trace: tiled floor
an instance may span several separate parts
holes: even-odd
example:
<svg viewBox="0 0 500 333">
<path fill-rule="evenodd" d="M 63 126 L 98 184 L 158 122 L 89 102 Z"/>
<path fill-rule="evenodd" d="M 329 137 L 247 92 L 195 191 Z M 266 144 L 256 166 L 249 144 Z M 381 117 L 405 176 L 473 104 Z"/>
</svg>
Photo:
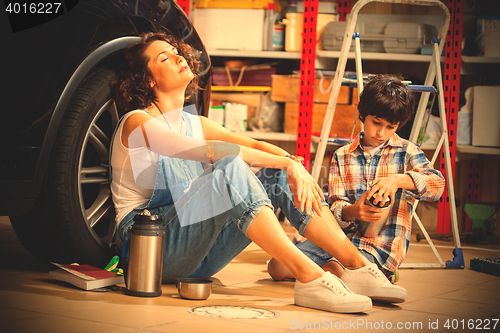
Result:
<svg viewBox="0 0 500 333">
<path fill-rule="evenodd" d="M 399 284 L 408 290 L 408 298 L 405 303 L 396 305 L 374 303 L 373 309 L 365 314 L 337 314 L 293 306 L 293 282 L 274 282 L 266 273 L 266 262 L 270 257 L 256 246 L 252 244 L 227 267 L 215 276 L 215 284 L 212 295 L 206 301 L 192 301 L 179 298 L 174 285 L 163 285 L 163 295 L 156 298 L 138 298 L 125 295 L 122 291 L 86 292 L 50 279 L 48 273 L 52 266 L 40 263 L 27 253 L 18 241 L 7 217 L 0 217 L 0 332 L 73 332 L 239 332 L 286 332 L 290 331 L 309 332 L 333 330 L 378 332 L 388 329 L 404 331 L 439 332 L 469 331 L 468 327 L 475 328 L 490 328 L 490 331 L 500 331 L 500 277 L 474 271 L 469 268 L 470 260 L 475 257 L 500 257 L 500 245 L 491 245 L 479 250 L 479 245 L 462 244 L 466 266 L 464 270 L 442 269 L 402 269 Z M 423 263 L 438 262 L 425 241 L 419 243 L 415 241 L 410 247 L 405 263 Z M 245 316 L 261 318 L 226 319 L 193 314 L 189 310 L 204 313 L 202 309 L 193 307 L 225 305 L 256 308 L 269 311 L 253 311 L 235 308 L 218 312 L 214 310 L 212 314 L 222 313 L 226 316 Z M 444 260 L 452 259 L 453 242 L 437 241 L 438 251 Z"/>
</svg>

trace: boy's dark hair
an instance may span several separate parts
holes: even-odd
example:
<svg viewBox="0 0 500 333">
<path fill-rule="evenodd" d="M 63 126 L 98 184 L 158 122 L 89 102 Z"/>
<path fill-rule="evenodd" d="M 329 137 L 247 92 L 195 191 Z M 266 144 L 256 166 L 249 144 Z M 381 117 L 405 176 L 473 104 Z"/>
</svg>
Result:
<svg viewBox="0 0 500 333">
<path fill-rule="evenodd" d="M 395 124 L 399 123 L 399 127 L 403 126 L 406 122 L 412 118 L 414 114 L 415 102 L 414 94 L 406 85 L 402 83 L 401 78 L 395 75 L 378 75 L 371 79 L 364 87 L 360 97 L 360 101 L 358 107 L 360 120 L 363 122 L 369 115 L 386 120 L 391 124 Z"/>
</svg>

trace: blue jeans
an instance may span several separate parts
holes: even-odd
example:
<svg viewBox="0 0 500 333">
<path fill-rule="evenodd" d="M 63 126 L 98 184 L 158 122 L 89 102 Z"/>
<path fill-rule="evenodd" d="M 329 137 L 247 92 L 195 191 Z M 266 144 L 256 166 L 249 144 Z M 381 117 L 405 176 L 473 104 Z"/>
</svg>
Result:
<svg viewBox="0 0 500 333">
<path fill-rule="evenodd" d="M 242 159 L 234 156 L 223 158 L 212 165 L 204 172 L 193 180 L 187 189 L 174 203 L 160 204 L 163 196 L 171 196 L 164 191 L 155 189 L 152 202 L 138 208 L 128 214 L 121 222 L 118 229 L 118 235 L 123 240 L 127 235 L 127 231 L 132 224 L 134 215 L 146 208 L 153 214 L 161 215 L 163 219 L 162 224 L 166 232 L 164 240 L 163 283 L 172 283 L 177 278 L 191 277 L 204 278 L 212 276 L 223 268 L 237 255 L 249 245 L 252 241 L 245 235 L 254 219 L 264 206 L 281 209 L 294 227 L 302 234 L 310 220 L 309 216 L 295 208 L 294 201 L 287 182 L 286 172 L 274 169 L 261 169 L 256 175 Z M 221 206 L 229 209 L 220 209 Z"/>
</svg>

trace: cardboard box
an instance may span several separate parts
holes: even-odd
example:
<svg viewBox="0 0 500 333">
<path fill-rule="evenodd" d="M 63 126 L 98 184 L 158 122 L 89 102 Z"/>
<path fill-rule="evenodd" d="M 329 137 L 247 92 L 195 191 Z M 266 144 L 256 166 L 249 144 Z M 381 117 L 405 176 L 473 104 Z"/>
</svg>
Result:
<svg viewBox="0 0 500 333">
<path fill-rule="evenodd" d="M 473 104 L 472 145 L 475 146 L 500 147 L 500 86 L 475 86 L 474 91 Z"/>
<path fill-rule="evenodd" d="M 276 68 L 271 67 L 265 68 L 229 68 L 229 72 L 224 68 L 216 68 L 218 67 L 212 69 L 212 85 L 217 86 L 229 86 L 233 85 L 244 86 L 272 86 L 272 75 L 276 74 Z M 230 74 L 231 82 L 229 76 Z"/>
<path fill-rule="evenodd" d="M 194 8 L 198 9 L 201 8 L 231 8 L 252 9 L 266 9 L 268 4 L 275 2 L 272 0 L 195 0 Z"/>
<path fill-rule="evenodd" d="M 216 8 L 198 8 L 194 11 L 194 25 L 204 44 L 207 49 L 226 49 L 237 50 L 262 51 L 263 43 L 264 9 L 238 9 Z"/>
<path fill-rule="evenodd" d="M 330 132 L 330 134 L 339 137 L 350 137 L 357 109 L 356 105 L 344 105 L 338 104 L 336 108 Z M 284 132 L 287 133 L 296 134 L 298 129 L 298 103 L 294 102 L 285 103 L 285 111 Z M 320 135 L 323 126 L 324 118 L 328 104 L 322 103 L 314 103 L 311 128 L 312 128 L 311 133 L 314 134 Z M 354 136 L 360 132 L 360 122 L 359 119 L 356 123 L 356 127 L 354 132 Z"/>
<path fill-rule="evenodd" d="M 300 84 L 300 76 L 296 75 L 272 75 L 272 93 L 271 97 L 273 101 L 280 102 L 299 102 Z M 337 104 L 358 104 L 358 99 L 353 100 L 353 90 L 357 90 L 357 88 L 342 86 L 339 93 Z M 322 94 L 320 90 L 320 78 L 315 78 L 313 101 L 317 103 L 328 103 L 330 97 L 330 93 Z M 323 88 L 326 90 L 333 79 L 333 77 L 325 77 L 323 81 Z"/>
<path fill-rule="evenodd" d="M 212 101 L 226 101 L 234 103 L 239 103 L 244 104 L 248 106 L 247 120 L 248 128 L 251 129 L 251 121 L 255 114 L 259 106 L 264 95 L 264 93 L 248 92 L 230 92 L 226 93 L 220 92 L 212 92 L 211 97 Z"/>
</svg>

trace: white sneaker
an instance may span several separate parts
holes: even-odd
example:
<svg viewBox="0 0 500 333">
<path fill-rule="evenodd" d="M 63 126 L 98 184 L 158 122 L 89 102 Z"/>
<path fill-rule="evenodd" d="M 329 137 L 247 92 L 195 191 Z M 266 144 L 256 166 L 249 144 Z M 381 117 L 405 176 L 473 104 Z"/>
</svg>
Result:
<svg viewBox="0 0 500 333">
<path fill-rule="evenodd" d="M 341 279 L 353 292 L 370 297 L 374 300 L 393 303 L 400 303 L 405 301 L 407 297 L 407 291 L 403 287 L 392 284 L 380 270 L 377 265 L 373 263 L 365 267 L 354 270 L 350 270 L 346 269 L 342 275 Z"/>
<path fill-rule="evenodd" d="M 295 304 L 299 306 L 334 312 L 345 313 L 366 312 L 372 308 L 372 303 L 370 298 L 365 296 L 355 294 L 347 288 L 347 287 L 340 279 L 329 272 L 325 272 L 322 277 L 307 283 L 295 282 Z"/>
</svg>

